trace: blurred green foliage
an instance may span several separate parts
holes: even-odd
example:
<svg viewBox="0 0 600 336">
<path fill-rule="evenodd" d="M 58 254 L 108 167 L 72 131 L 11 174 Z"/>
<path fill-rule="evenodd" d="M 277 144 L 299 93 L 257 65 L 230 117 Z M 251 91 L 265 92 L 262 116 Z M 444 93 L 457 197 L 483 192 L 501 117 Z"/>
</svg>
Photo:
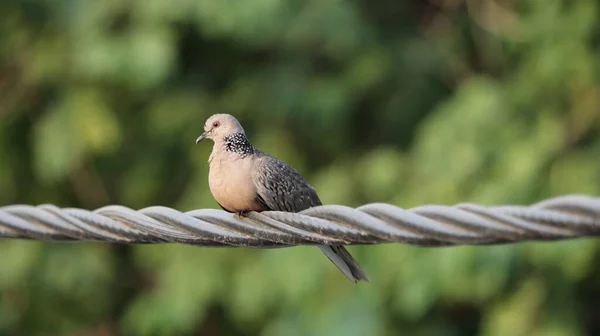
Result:
<svg viewBox="0 0 600 336">
<path fill-rule="evenodd" d="M 208 116 L 219 111 L 237 115 L 255 145 L 296 166 L 318 190 L 324 202 L 355 206 L 370 202 L 387 202 L 406 207 L 436 203 L 528 204 L 555 195 L 573 193 L 600 194 L 600 2 L 592 0 L 271 1 L 114 0 L 90 1 L 17 0 L 0 2 L 0 204 L 43 203 L 91 209 L 114 203 L 136 208 L 159 204 L 185 210 L 217 206 L 207 188 L 207 162 L 210 146 L 193 144 Z M 51 244 L 21 241 L 0 241 L 0 335 L 489 335 L 589 335 L 600 333 L 600 244 L 592 239 L 567 242 L 431 249 L 397 245 L 350 248 L 373 280 L 369 285 L 351 285 L 316 248 L 302 247 L 278 250 L 208 249 L 174 245 L 129 247 L 98 244 Z"/>
</svg>

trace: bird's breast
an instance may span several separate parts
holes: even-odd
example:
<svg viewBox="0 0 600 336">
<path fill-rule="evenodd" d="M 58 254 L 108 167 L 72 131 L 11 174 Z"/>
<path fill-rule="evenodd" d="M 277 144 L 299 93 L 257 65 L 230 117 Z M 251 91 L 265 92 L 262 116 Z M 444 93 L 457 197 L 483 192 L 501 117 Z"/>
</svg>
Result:
<svg viewBox="0 0 600 336">
<path fill-rule="evenodd" d="M 209 187 L 212 194 L 215 199 L 221 206 L 229 211 L 234 212 L 247 211 L 252 210 L 259 211 L 263 210 L 260 205 L 256 200 L 257 192 L 252 177 L 253 162 L 250 158 L 240 159 L 225 156 L 225 157 L 216 156 L 211 159 L 209 174 Z"/>
</svg>

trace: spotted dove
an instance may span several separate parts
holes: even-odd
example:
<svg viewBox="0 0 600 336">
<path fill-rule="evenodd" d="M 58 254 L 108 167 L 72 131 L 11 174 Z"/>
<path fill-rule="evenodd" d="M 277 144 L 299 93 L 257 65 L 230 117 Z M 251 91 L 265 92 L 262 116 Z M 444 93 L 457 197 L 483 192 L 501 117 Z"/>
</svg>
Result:
<svg viewBox="0 0 600 336">
<path fill-rule="evenodd" d="M 215 114 L 206 121 L 203 134 L 196 140 L 196 144 L 205 139 L 210 139 L 214 142 L 212 152 L 209 158 L 209 188 L 214 198 L 223 210 L 241 215 L 250 211 L 274 211 L 297 212 L 322 204 L 315 190 L 300 174 L 297 170 L 268 154 L 254 147 L 246 136 L 243 128 L 235 118 L 228 114 Z M 320 245 L 319 247 L 347 278 L 355 283 L 361 280 L 368 282 L 368 277 L 344 246 L 340 245 Z"/>
</svg>

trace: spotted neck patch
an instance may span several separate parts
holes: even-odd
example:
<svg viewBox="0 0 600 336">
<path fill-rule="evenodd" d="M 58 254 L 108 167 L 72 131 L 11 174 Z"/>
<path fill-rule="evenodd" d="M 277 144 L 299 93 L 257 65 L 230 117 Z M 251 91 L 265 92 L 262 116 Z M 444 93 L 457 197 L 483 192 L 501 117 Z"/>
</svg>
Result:
<svg viewBox="0 0 600 336">
<path fill-rule="evenodd" d="M 244 133 L 234 133 L 225 137 L 224 140 L 225 147 L 227 151 L 238 154 L 244 156 L 252 154 L 256 151 Z"/>
</svg>

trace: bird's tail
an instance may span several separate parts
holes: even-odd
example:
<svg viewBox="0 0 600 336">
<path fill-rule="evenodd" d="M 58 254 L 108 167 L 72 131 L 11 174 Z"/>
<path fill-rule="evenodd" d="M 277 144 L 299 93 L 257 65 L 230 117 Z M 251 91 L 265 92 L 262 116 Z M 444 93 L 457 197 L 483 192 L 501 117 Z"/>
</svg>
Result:
<svg viewBox="0 0 600 336">
<path fill-rule="evenodd" d="M 356 283 L 361 280 L 369 283 L 369 279 L 366 274 L 361 268 L 358 263 L 351 255 L 345 247 L 341 245 L 319 245 L 319 247 L 322 251 L 335 266 L 349 279 L 353 282 Z"/>
</svg>

